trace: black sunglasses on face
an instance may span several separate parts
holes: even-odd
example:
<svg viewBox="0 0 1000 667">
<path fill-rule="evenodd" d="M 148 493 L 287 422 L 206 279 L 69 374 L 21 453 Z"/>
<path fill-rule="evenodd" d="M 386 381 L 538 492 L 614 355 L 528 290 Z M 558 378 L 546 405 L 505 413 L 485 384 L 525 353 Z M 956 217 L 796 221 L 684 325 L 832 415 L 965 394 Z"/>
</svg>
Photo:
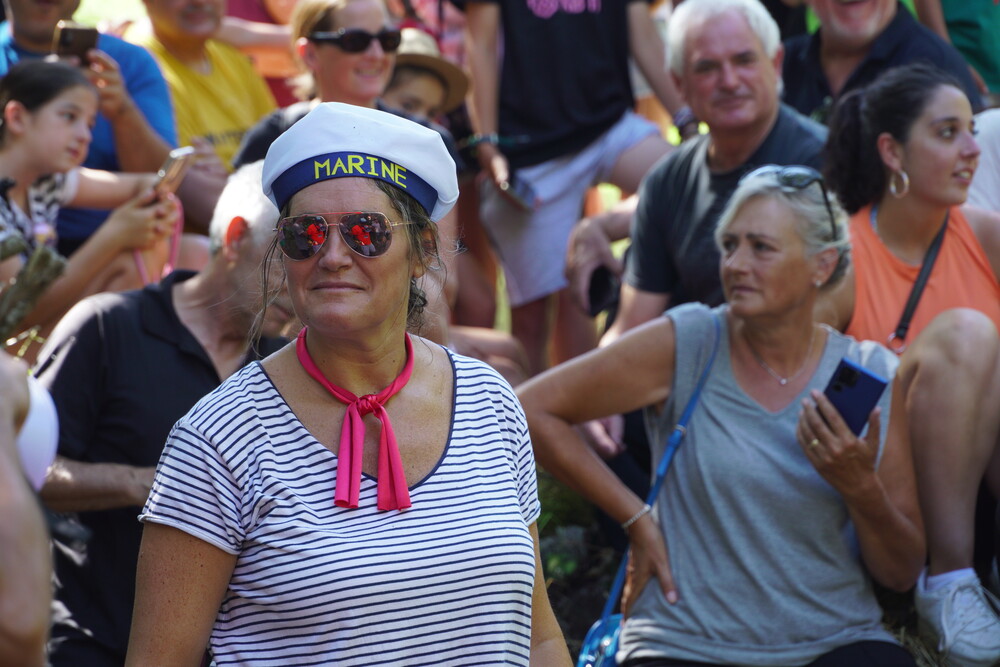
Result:
<svg viewBox="0 0 1000 667">
<path fill-rule="evenodd" d="M 392 227 L 409 224 L 405 222 L 390 222 L 384 213 L 377 212 L 336 212 L 338 213 L 305 214 L 284 218 L 279 221 L 276 228 L 278 245 L 285 256 L 292 260 L 305 260 L 317 254 L 326 243 L 331 225 L 336 225 L 346 245 L 357 254 L 367 258 L 377 257 L 384 254 L 389 248 L 392 240 Z"/>
<path fill-rule="evenodd" d="M 359 29 L 348 29 L 342 28 L 335 31 L 322 31 L 314 32 L 309 35 L 310 40 L 317 43 L 332 43 L 345 52 L 350 53 L 361 53 L 368 49 L 373 39 L 377 39 L 383 51 L 390 54 L 397 50 L 401 42 L 401 31 L 397 29 L 383 29 L 375 34 Z"/>
<path fill-rule="evenodd" d="M 831 226 L 831 241 L 836 241 L 838 236 L 836 224 L 829 198 L 822 175 L 816 169 L 802 165 L 791 165 L 785 166 L 772 164 L 759 167 L 749 172 L 741 178 L 739 182 L 762 176 L 774 176 L 780 186 L 797 190 L 802 190 L 815 183 L 819 184 L 828 214 Z"/>
</svg>

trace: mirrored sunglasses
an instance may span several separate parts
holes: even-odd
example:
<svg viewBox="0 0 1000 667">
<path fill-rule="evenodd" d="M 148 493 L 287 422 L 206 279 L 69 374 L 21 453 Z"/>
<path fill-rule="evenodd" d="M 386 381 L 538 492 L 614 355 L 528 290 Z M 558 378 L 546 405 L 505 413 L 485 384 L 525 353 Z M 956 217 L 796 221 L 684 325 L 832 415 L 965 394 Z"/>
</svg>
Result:
<svg viewBox="0 0 1000 667">
<path fill-rule="evenodd" d="M 383 51 L 387 53 L 395 52 L 401 44 L 401 31 L 397 29 L 383 29 L 375 34 L 359 29 L 348 29 L 342 28 L 335 31 L 322 31 L 314 32 L 309 35 L 310 40 L 317 43 L 332 43 L 345 52 L 350 53 L 361 53 L 368 49 L 373 39 L 377 39 Z"/>
<path fill-rule="evenodd" d="M 344 242 L 349 248 L 360 256 L 369 258 L 381 256 L 389 249 L 392 239 L 392 227 L 409 224 L 405 222 L 390 222 L 384 213 L 376 212 L 336 212 L 319 214 L 304 214 L 281 219 L 276 228 L 278 245 L 285 256 L 292 260 L 304 260 L 316 255 L 326 243 L 331 225 L 337 227 Z"/>
<path fill-rule="evenodd" d="M 832 235 L 830 239 L 835 241 L 838 237 L 836 223 L 823 177 L 816 169 L 803 165 L 777 165 L 772 164 L 759 167 L 745 174 L 739 181 L 743 181 L 762 176 L 773 176 L 781 187 L 802 190 L 815 183 L 819 184 L 830 222 Z"/>
</svg>

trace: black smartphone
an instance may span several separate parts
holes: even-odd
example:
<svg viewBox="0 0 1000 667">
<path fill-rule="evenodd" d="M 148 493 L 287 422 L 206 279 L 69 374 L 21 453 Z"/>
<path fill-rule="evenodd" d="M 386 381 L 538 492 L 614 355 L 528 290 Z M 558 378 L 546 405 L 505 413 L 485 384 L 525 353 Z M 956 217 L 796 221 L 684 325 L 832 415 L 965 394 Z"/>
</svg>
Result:
<svg viewBox="0 0 1000 667">
<path fill-rule="evenodd" d="M 620 279 L 616 276 L 605 266 L 601 265 L 595 269 L 591 276 L 588 288 L 589 310 L 589 316 L 595 317 L 615 304 L 617 300 L 620 286 Z"/>
<path fill-rule="evenodd" d="M 501 191 L 509 197 L 521 209 L 528 212 L 535 210 L 538 203 L 538 198 L 533 188 L 528 182 L 518 178 L 513 174 L 511 174 L 508 181 L 501 183 L 500 187 Z"/>
<path fill-rule="evenodd" d="M 867 422 L 870 414 L 877 404 L 889 381 L 844 357 L 839 363 L 824 393 L 837 410 L 853 433 L 859 436 Z"/>
<path fill-rule="evenodd" d="M 77 56 L 82 67 L 90 64 L 87 55 L 88 51 L 97 47 L 98 35 L 98 29 L 71 21 L 61 20 L 56 24 L 54 35 L 52 51 L 59 57 Z"/>
<path fill-rule="evenodd" d="M 188 168 L 191 164 L 195 156 L 195 149 L 190 145 L 172 150 L 157 173 L 158 179 L 153 188 L 161 195 L 175 192 L 181 183 Z"/>
</svg>

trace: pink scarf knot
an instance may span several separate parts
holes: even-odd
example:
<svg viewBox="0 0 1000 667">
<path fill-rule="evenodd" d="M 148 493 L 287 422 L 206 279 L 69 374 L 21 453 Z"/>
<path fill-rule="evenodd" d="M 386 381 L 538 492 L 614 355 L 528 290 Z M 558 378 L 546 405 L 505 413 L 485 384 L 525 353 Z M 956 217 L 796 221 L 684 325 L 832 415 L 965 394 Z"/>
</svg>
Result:
<svg viewBox="0 0 1000 667">
<path fill-rule="evenodd" d="M 358 397 L 351 392 L 330 382 L 323 374 L 309 354 L 305 339 L 307 326 L 298 333 L 296 345 L 298 359 L 308 374 L 338 400 L 348 405 L 341 432 L 338 455 L 338 464 L 335 503 L 338 507 L 358 508 L 365 433 L 363 417 L 372 413 L 382 425 L 379 437 L 377 490 L 377 507 L 381 510 L 405 509 L 411 506 L 405 474 L 393 428 L 384 404 L 404 387 L 410 378 L 413 366 L 413 352 L 409 334 L 405 335 L 406 361 L 400 375 L 381 392 Z"/>
</svg>

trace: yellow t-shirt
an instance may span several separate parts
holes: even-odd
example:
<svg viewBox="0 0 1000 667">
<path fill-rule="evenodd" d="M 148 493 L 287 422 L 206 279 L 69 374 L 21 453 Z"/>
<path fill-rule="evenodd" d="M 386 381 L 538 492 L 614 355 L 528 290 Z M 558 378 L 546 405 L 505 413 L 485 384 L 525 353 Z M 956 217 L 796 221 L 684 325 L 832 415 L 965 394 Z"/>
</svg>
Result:
<svg viewBox="0 0 1000 667">
<path fill-rule="evenodd" d="M 179 145 L 188 145 L 194 137 L 203 137 L 212 144 L 221 160 L 228 168 L 245 132 L 276 108 L 276 103 L 265 81 L 254 69 L 248 58 L 236 49 L 222 42 L 210 39 L 206 44 L 207 59 L 210 64 L 210 73 L 199 73 L 173 57 L 152 34 L 137 36 L 133 41 L 147 48 L 156 59 L 169 86 L 173 102 Z"/>
</svg>

